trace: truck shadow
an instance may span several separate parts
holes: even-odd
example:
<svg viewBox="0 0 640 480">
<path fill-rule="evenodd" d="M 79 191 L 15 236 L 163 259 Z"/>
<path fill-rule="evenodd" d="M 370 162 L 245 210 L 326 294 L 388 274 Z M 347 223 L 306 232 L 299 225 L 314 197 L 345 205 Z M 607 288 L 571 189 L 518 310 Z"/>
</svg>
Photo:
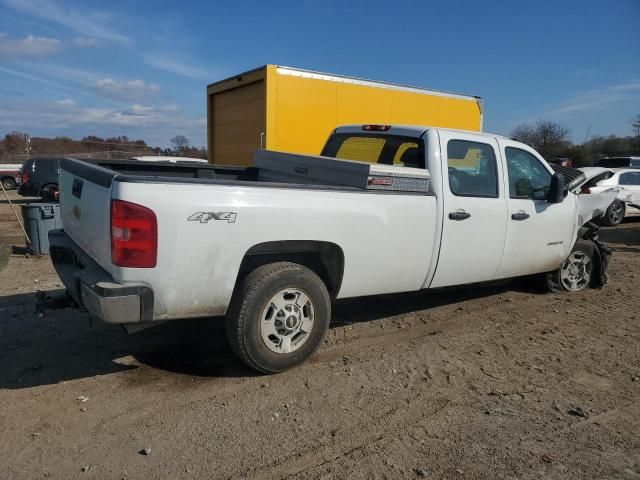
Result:
<svg viewBox="0 0 640 480">
<path fill-rule="evenodd" d="M 635 218 L 631 219 L 628 219 L 618 227 L 612 228 L 604 228 L 599 231 L 599 238 L 606 243 L 622 244 L 629 246 L 635 246 L 640 245 L 640 218 Z M 621 248 L 616 245 L 616 249 Z"/>
<path fill-rule="evenodd" d="M 244 365 L 232 352 L 227 342 L 223 318 L 194 319 L 169 322 L 133 335 L 127 335 L 120 327 L 96 321 L 91 324 L 89 316 L 72 309 L 52 311 L 39 318 L 34 309 L 35 293 L 27 293 L 0 297 L 0 380 L 0 389 L 19 389 L 133 370 L 148 367 L 171 373 L 213 378 L 233 378 L 259 376 L 256 372 Z M 513 285 L 498 287 L 479 287 L 450 291 L 440 291 L 436 294 L 425 292 L 362 298 L 338 301 L 335 306 L 331 328 L 388 317 L 513 290 Z M 143 381 L 144 375 L 139 375 L 137 381 Z"/>
<path fill-rule="evenodd" d="M 0 389 L 19 389 L 108 374 L 125 372 L 147 366 L 170 372 L 199 376 L 218 377 L 243 377 L 257 374 L 239 361 L 227 345 L 223 319 L 191 319 L 178 322 L 169 322 L 133 335 L 128 335 L 119 326 L 106 324 L 100 321 L 91 322 L 89 315 L 72 309 L 51 311 L 41 318 L 35 311 L 35 293 L 29 293 L 0 297 L 0 362 L 3 366 L 0 370 Z"/>
</svg>

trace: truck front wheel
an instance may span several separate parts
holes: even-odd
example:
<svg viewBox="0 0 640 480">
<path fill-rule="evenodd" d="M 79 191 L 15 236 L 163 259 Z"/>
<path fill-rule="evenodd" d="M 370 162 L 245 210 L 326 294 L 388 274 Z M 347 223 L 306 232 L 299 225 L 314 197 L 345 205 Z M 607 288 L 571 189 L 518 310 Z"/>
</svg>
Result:
<svg viewBox="0 0 640 480">
<path fill-rule="evenodd" d="M 316 273 L 301 265 L 288 262 L 279 262 L 258 267 L 244 278 L 234 294 L 226 318 L 227 333 L 230 344 L 235 353 L 249 366 L 263 373 L 274 373 L 281 372 L 301 364 L 316 351 L 328 328 L 331 315 L 331 307 L 330 296 L 324 283 Z"/>
<path fill-rule="evenodd" d="M 548 273 L 546 277 L 548 287 L 551 291 L 558 292 L 579 292 L 591 286 L 596 271 L 594 259 L 595 249 L 593 242 L 586 240 L 578 240 L 574 246 L 568 258 L 558 270 Z"/>
</svg>

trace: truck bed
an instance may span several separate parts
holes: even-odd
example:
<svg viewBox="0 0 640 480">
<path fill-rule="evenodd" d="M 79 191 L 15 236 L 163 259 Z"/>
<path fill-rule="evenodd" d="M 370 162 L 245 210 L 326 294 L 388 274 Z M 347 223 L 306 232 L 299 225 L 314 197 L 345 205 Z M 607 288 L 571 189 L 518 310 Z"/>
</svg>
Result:
<svg viewBox="0 0 640 480">
<path fill-rule="evenodd" d="M 254 158 L 255 166 L 248 167 L 236 166 L 204 165 L 200 163 L 143 162 L 135 160 L 94 160 L 87 162 L 101 168 L 93 169 L 92 176 L 101 176 L 104 187 L 117 176 L 120 182 L 173 183 L 189 183 L 234 184 L 248 186 L 265 186 L 295 188 L 329 189 L 380 192 L 396 192 L 427 194 L 429 190 L 429 172 L 423 169 L 412 168 L 335 159 L 330 157 L 314 156 L 258 150 Z M 67 171 L 86 175 L 91 169 L 75 160 L 63 160 L 62 167 Z"/>
</svg>

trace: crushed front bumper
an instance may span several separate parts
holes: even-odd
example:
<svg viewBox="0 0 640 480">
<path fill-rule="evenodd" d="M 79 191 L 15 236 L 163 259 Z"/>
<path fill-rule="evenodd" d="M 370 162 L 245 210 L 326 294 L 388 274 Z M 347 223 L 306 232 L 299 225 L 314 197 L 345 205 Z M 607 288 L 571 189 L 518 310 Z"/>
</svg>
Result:
<svg viewBox="0 0 640 480">
<path fill-rule="evenodd" d="M 72 299 L 79 305 L 87 309 L 92 315 L 109 323 L 126 324 L 153 321 L 154 291 L 149 286 L 142 284 L 120 284 L 114 281 L 112 277 L 80 248 L 63 230 L 54 230 L 49 232 L 50 256 L 55 269 Z"/>
</svg>

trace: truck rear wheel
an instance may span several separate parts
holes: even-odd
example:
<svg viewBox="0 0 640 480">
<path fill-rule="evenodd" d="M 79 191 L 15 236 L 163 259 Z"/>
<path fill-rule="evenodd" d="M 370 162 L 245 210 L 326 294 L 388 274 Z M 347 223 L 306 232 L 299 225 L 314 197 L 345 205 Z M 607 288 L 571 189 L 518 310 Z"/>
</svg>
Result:
<svg viewBox="0 0 640 480">
<path fill-rule="evenodd" d="M 574 246 L 569 256 L 560 268 L 546 275 L 547 285 L 551 291 L 558 292 L 578 292 L 587 288 L 592 285 L 596 269 L 594 261 L 595 249 L 593 242 L 586 240 L 578 240 Z"/>
<path fill-rule="evenodd" d="M 263 373 L 274 373 L 281 372 L 301 364 L 316 351 L 328 328 L 331 314 L 330 296 L 324 283 L 316 273 L 301 265 L 288 262 L 279 262 L 258 267 L 244 278 L 234 294 L 226 318 L 227 333 L 230 344 L 235 353 L 249 366 Z"/>
</svg>

